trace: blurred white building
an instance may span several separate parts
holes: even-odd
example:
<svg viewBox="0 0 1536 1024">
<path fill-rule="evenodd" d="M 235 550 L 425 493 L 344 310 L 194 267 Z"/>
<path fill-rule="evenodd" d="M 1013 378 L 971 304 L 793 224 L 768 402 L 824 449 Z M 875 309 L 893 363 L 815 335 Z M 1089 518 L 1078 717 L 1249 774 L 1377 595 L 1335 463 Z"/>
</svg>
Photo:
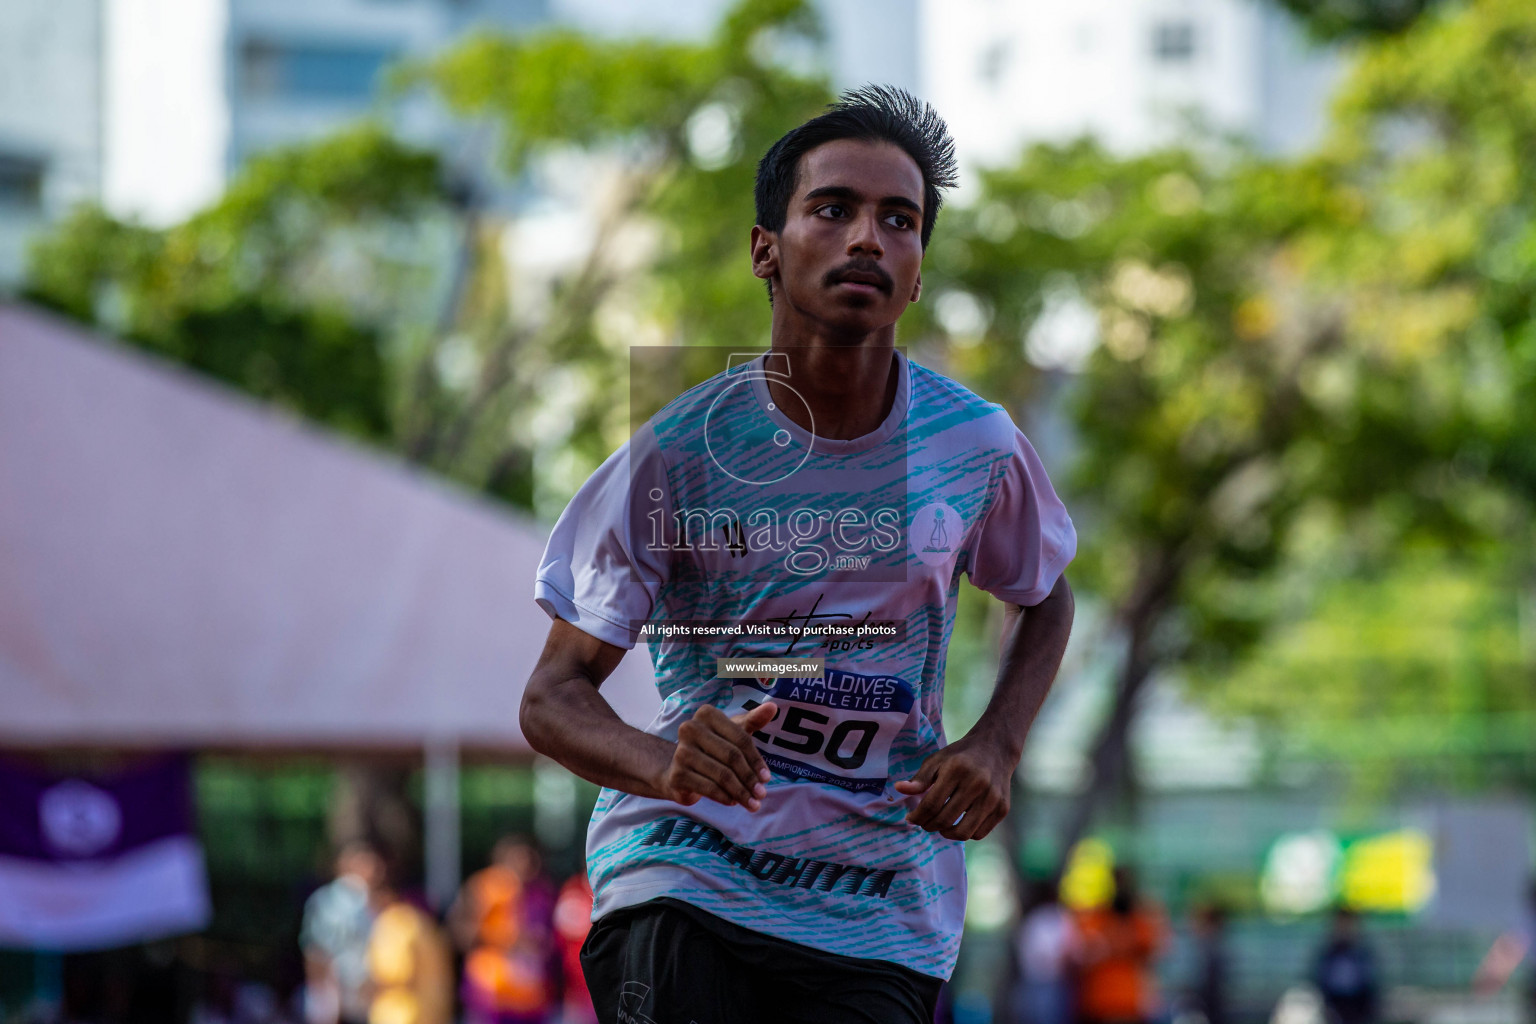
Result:
<svg viewBox="0 0 1536 1024">
<path fill-rule="evenodd" d="M 102 201 L 112 212 L 158 224 L 174 222 L 213 200 L 246 157 L 265 148 L 327 133 L 367 113 L 378 98 L 383 68 L 402 57 L 430 55 L 475 26 L 515 30 L 540 24 L 550 17 L 550 0 L 5 0 L 0 5 L 0 286 L 19 280 L 27 237 L 80 200 Z M 418 111 L 413 136 L 434 137 L 430 116 Z"/>
<path fill-rule="evenodd" d="M 244 159 L 262 149 L 323 134 L 365 115 L 378 99 L 383 68 L 402 57 L 430 55 L 477 26 L 513 31 L 553 22 L 607 34 L 646 34 L 698 39 L 709 32 L 730 4 L 725 0 L 674 0 L 666 4 L 639 4 L 614 0 L 5 0 L 0 5 L 0 288 L 20 280 L 26 239 L 80 200 L 99 200 L 116 214 L 159 224 L 177 221 L 216 198 Z M 918 0 L 821 0 L 830 39 L 826 62 L 836 69 L 838 85 L 885 80 L 913 89 L 919 88 Z M 406 133 L 419 140 L 441 141 L 446 129 L 427 108 L 404 110 Z"/>
<path fill-rule="evenodd" d="M 25 241 L 34 231 L 74 203 L 100 195 L 102 166 L 101 63 L 102 32 L 99 0 L 5 0 L 0 5 L 0 284 L 19 278 Z"/>
<path fill-rule="evenodd" d="M 802 55 L 808 70 L 824 70 L 838 89 L 874 82 L 892 84 L 918 93 L 922 87 L 922 64 L 925 48 L 920 37 L 922 0 L 812 0 L 825 29 L 825 52 Z M 665 4 L 634 3 L 629 0 L 551 0 L 556 19 L 590 31 L 608 34 L 655 34 L 697 39 L 709 34 L 735 0 L 670 0 Z"/>
<path fill-rule="evenodd" d="M 1195 125 L 1244 137 L 1268 152 L 1295 153 L 1316 143 L 1324 126 L 1327 100 L 1342 65 L 1338 53 L 1310 45 L 1299 26 L 1274 4 L 1260 0 L 1082 0 L 1068 5 L 1039 0 L 925 0 L 922 13 L 923 91 L 948 119 L 964 162 L 971 165 L 1011 162 L 1026 143 L 1093 135 L 1118 152 L 1134 152 L 1175 141 Z"/>
<path fill-rule="evenodd" d="M 82 199 L 100 200 L 116 214 L 172 223 L 217 197 L 238 165 L 265 148 L 326 133 L 367 113 L 378 100 L 383 68 L 402 57 L 429 55 L 476 26 L 515 30 L 554 22 L 611 35 L 644 34 L 700 39 L 717 24 L 731 0 L 674 0 L 662 5 L 622 0 L 5 0 L 0 5 L 0 286 L 20 279 L 26 237 Z M 1085 0 L 1068 6 L 1039 0 L 816 0 L 828 32 L 824 52 L 798 55 L 808 68 L 822 67 L 839 88 L 878 80 L 916 90 L 935 103 L 950 123 L 966 166 L 1010 161 L 1028 142 L 1093 134 L 1124 153 L 1171 141 L 1193 123 L 1248 137 L 1270 152 L 1297 152 L 1316 141 L 1340 62 L 1336 54 L 1311 48 L 1291 20 L 1266 0 Z M 411 138 L 441 142 L 447 128 L 425 107 L 394 112 Z"/>
<path fill-rule="evenodd" d="M 1139 151 L 1176 140 L 1193 125 L 1246 138 L 1267 152 L 1293 154 L 1316 144 L 1324 127 L 1328 98 L 1343 65 L 1339 53 L 1309 43 L 1302 28 L 1272 0 L 1079 0 L 1071 5 L 1038 0 L 816 0 L 829 37 L 819 61 L 838 89 L 877 80 L 913 90 L 932 102 L 950 123 L 962 161 L 970 166 L 1010 162 L 1027 143 L 1094 135 L 1119 152 Z M 730 7 L 730 0 L 675 0 L 665 5 L 635 4 L 620 0 L 550 0 L 556 19 L 590 30 L 615 34 L 648 32 L 699 38 Z"/>
<path fill-rule="evenodd" d="M 101 0 L 105 9 L 105 159 L 103 199 L 112 211 L 160 223 L 175 221 L 217 197 L 232 172 L 250 155 L 282 144 L 323 135 L 366 114 L 379 97 L 385 67 L 403 58 L 429 56 L 474 26 L 522 29 L 546 20 L 548 0 Z M 412 134 L 433 137 L 432 124 L 415 124 Z"/>
</svg>

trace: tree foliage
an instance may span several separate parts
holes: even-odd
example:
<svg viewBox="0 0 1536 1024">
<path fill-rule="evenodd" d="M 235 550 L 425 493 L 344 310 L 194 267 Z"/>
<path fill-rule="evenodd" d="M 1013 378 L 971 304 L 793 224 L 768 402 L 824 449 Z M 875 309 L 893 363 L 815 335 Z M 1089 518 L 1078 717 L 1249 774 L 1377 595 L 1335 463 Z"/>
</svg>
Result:
<svg viewBox="0 0 1536 1024">
<path fill-rule="evenodd" d="M 1091 751 L 1092 786 L 1067 831 L 1069 840 L 1088 826 L 1094 807 L 1132 787 L 1125 739 L 1146 681 L 1157 673 L 1180 675 L 1217 710 L 1259 718 L 1302 740 L 1354 731 L 1361 758 L 1375 729 L 1436 708 L 1446 736 L 1536 709 L 1530 639 L 1513 647 L 1521 595 L 1531 584 L 1533 352 L 1532 100 L 1529 85 L 1536 13 L 1521 3 L 1495 1 L 1443 8 L 1364 48 L 1339 97 L 1332 136 L 1319 153 L 1297 161 L 1274 162 L 1218 145 L 1114 159 L 1090 143 L 1032 147 L 1015 166 L 983 174 L 981 194 L 940 229 L 926 267 L 928 317 L 957 373 L 1021 412 L 1064 389 L 1075 468 L 1067 483 L 1084 548 L 1072 578 L 1109 607 L 1124 647 L 1112 704 Z M 1369 768 L 1377 783 L 1423 777 L 1423 760 L 1400 748 Z M 1066 353 L 1051 336 L 1086 321 L 1093 351 Z M 1349 749 L 1330 741 L 1330 755 L 1348 761 Z"/>
<path fill-rule="evenodd" d="M 613 398 L 627 393 L 628 349 L 631 345 L 754 343 L 766 335 L 768 318 L 759 283 L 744 271 L 747 238 L 753 219 L 751 185 L 757 156 L 784 131 L 816 112 L 830 97 L 824 78 L 795 68 L 790 58 L 819 46 L 820 30 L 809 5 L 798 0 L 737 4 L 707 41 L 675 44 L 645 39 L 597 40 L 565 32 L 474 39 L 403 76 L 406 83 L 432 88 L 458 115 L 491 125 L 502 142 L 502 169 L 510 175 L 551 175 L 574 164 L 590 183 L 580 201 L 597 212 L 592 242 L 555 285 L 553 309 L 531 320 L 505 305 L 459 327 L 474 337 L 479 372 L 455 411 L 417 430 L 415 447 L 494 450 L 505 446 L 501 425 L 521 409 L 549 407 L 553 382 L 561 404 L 560 417 L 523 418 L 516 445 L 546 454 L 545 473 L 555 477 L 555 505 L 629 432 L 624 403 Z"/>
<path fill-rule="evenodd" d="M 1279 4 L 1304 22 L 1313 36 L 1321 40 L 1366 39 L 1400 33 L 1408 29 L 1442 0 L 1278 0 Z"/>
<path fill-rule="evenodd" d="M 1334 314 L 1290 301 L 1308 290 L 1293 252 L 1310 229 L 1354 217 L 1315 164 L 1280 167 L 1237 150 L 1219 162 L 1177 149 L 1123 160 L 1084 142 L 1032 148 L 1017 166 L 983 174 L 981 196 L 939 230 L 927 271 L 937 323 L 949 334 L 954 371 L 1023 414 L 1052 391 L 1038 363 L 1055 364 L 1071 428 L 1072 472 L 1063 479 L 1079 526 L 1080 554 L 1072 579 L 1109 608 L 1126 645 L 1111 708 L 1092 749 L 1093 785 L 1068 827 L 1067 845 L 1086 829 L 1096 807 L 1131 788 L 1128 727 L 1145 686 L 1158 672 L 1200 661 L 1236 662 L 1263 633 L 1278 597 L 1266 583 L 1285 556 L 1289 528 L 1326 472 L 1327 415 L 1305 384 L 1343 345 Z M 1084 320 L 1097 345 L 1072 355 L 1050 336 Z M 973 333 L 956 336 L 955 307 L 980 311 L 960 320 Z"/>
<path fill-rule="evenodd" d="M 392 434 L 388 356 L 381 342 L 400 311 L 390 287 L 409 266 L 386 256 L 389 245 L 423 230 L 419 221 L 442 203 L 436 157 L 404 146 L 376 127 L 367 126 L 306 146 L 280 150 L 254 159 L 217 203 L 181 224 L 159 229 L 121 221 L 94 207 L 80 207 L 33 248 L 26 295 L 83 321 L 98 323 L 129 341 L 340 430 L 387 443 Z"/>
<path fill-rule="evenodd" d="M 1344 315 L 1348 357 L 1314 385 L 1332 408 L 1334 469 L 1317 489 L 1340 513 L 1330 525 L 1314 523 L 1311 556 L 1297 560 L 1297 574 L 1311 576 L 1320 605 L 1310 616 L 1286 616 L 1278 633 L 1216 696 L 1226 704 L 1272 716 L 1288 700 L 1290 721 L 1316 736 L 1351 728 L 1359 756 L 1384 748 L 1369 770 L 1378 785 L 1422 777 L 1438 752 L 1450 752 L 1451 774 L 1463 783 L 1536 782 L 1530 715 L 1536 708 L 1536 645 L 1530 611 L 1536 576 L 1531 544 L 1536 503 L 1536 437 L 1529 428 L 1536 397 L 1536 180 L 1530 161 L 1536 109 L 1529 86 L 1536 46 L 1536 9 L 1506 0 L 1446 8 L 1364 51 L 1337 101 L 1337 124 L 1323 157 L 1334 189 L 1358 205 L 1361 214 L 1342 229 L 1315 232 L 1309 243 L 1312 275 Z M 1418 715 L 1418 752 L 1390 739 Z M 1466 737 L 1486 737 L 1486 765 Z M 1353 637 L 1353 657 L 1340 648 L 1345 636 Z"/>
</svg>

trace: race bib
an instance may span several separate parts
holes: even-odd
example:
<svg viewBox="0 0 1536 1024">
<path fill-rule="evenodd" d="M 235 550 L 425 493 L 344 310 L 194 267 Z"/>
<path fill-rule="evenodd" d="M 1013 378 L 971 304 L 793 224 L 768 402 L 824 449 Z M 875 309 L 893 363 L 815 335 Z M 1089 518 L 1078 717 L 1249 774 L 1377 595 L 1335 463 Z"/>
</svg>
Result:
<svg viewBox="0 0 1536 1024">
<path fill-rule="evenodd" d="M 895 676 L 861 674 L 826 668 L 823 678 L 761 678 L 736 680 L 727 713 L 734 716 L 771 701 L 779 708 L 773 720 L 753 735 L 769 769 L 778 774 L 829 784 L 856 791 L 881 792 L 889 777 L 890 746 L 912 711 L 915 696 L 909 684 Z"/>
</svg>

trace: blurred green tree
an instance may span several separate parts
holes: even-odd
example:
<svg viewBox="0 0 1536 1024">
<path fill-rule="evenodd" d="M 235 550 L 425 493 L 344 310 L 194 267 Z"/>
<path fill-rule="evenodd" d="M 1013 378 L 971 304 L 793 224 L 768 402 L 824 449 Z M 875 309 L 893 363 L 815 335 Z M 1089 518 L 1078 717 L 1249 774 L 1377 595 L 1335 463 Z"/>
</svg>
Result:
<svg viewBox="0 0 1536 1024">
<path fill-rule="evenodd" d="M 1349 345 L 1312 385 L 1335 425 L 1328 453 L 1336 468 L 1317 489 L 1340 514 L 1314 519 L 1306 574 L 1322 606 L 1310 616 L 1296 612 L 1245 669 L 1211 691 L 1222 704 L 1288 720 L 1337 760 L 1360 759 L 1356 771 L 1375 788 L 1432 777 L 1438 763 L 1452 785 L 1536 784 L 1536 615 L 1536 564 L 1532 543 L 1536 501 L 1536 436 L 1529 427 L 1536 402 L 1536 183 L 1530 148 L 1536 109 L 1529 87 L 1536 47 L 1536 8 L 1510 0 L 1487 0 L 1436 10 L 1402 35 L 1368 46 L 1337 100 L 1335 131 L 1323 153 L 1336 190 L 1355 198 L 1361 215 L 1341 229 L 1315 232 L 1309 243 L 1313 279 L 1343 314 Z"/>
<path fill-rule="evenodd" d="M 1367 744 L 1384 709 L 1437 711 L 1403 734 L 1441 730 L 1425 750 L 1527 725 L 1536 701 L 1529 625 L 1518 629 L 1520 594 L 1530 592 L 1532 482 L 1533 334 L 1532 107 L 1528 86 L 1536 10 L 1505 0 L 1436 10 L 1401 34 L 1367 45 L 1340 98 L 1334 135 L 1319 155 L 1283 165 L 1219 147 L 1114 160 L 1089 143 L 1031 149 L 1016 168 L 982 175 L 982 195 L 936 239 L 928 267 L 930 330 L 947 339 L 955 372 L 1016 409 L 1055 386 L 1065 388 L 1077 471 L 1070 483 L 1084 544 L 1073 578 L 1108 606 L 1125 646 L 1112 703 L 1090 753 L 1091 785 L 1066 825 L 1064 849 L 1082 834 L 1106 799 L 1131 789 L 1126 743 L 1138 696 L 1153 673 L 1177 668 L 1218 708 L 1262 716 L 1339 755 L 1345 729 Z M 1370 778 L 1422 779 L 1423 753 L 1398 744 L 1396 757 L 1376 757 Z M 1351 634 L 1358 645 L 1393 636 L 1403 640 L 1324 672 Z M 1426 643 L 1455 636 L 1431 658 Z M 1058 381 L 1037 365 L 1068 369 Z"/>
<path fill-rule="evenodd" d="M 429 88 L 458 115 L 488 125 L 501 142 L 501 172 L 527 180 L 575 179 L 574 197 L 594 215 L 591 236 L 555 275 L 548 304 L 533 316 L 503 296 L 457 315 L 459 337 L 472 339 L 472 373 L 453 396 L 428 372 L 418 377 L 430 414 L 413 422 L 406 449 L 427 461 L 462 460 L 494 470 L 511 454 L 541 458 L 540 477 L 552 491 L 544 511 L 557 510 L 581 481 L 631 431 L 626 404 L 629 347 L 636 345 L 753 343 L 766 338 L 768 318 L 759 283 L 745 271 L 756 157 L 781 133 L 817 111 L 831 98 L 825 79 L 805 66 L 821 42 L 819 24 L 803 0 L 737 4 L 702 44 L 591 39 L 563 31 L 515 38 L 482 36 L 402 75 L 402 85 Z M 494 251 L 484 253 L 486 272 L 504 278 L 515 275 Z"/>
<path fill-rule="evenodd" d="M 1377 570 L 1340 576 L 1335 569 L 1305 615 L 1283 620 L 1252 655 L 1228 674 L 1194 684 L 1216 711 L 1258 720 L 1280 744 L 1271 756 L 1323 776 L 1344 765 L 1356 801 L 1377 802 L 1405 788 L 1475 791 L 1527 788 L 1536 780 L 1531 755 L 1536 752 L 1536 698 L 1530 683 L 1536 664 L 1530 599 L 1514 586 L 1506 567 L 1429 548 L 1410 548 Z M 1346 564 L 1353 560 L 1337 536 L 1331 546 Z"/>
<path fill-rule="evenodd" d="M 1355 483 L 1370 482 L 1369 449 L 1379 438 L 1414 458 L 1416 475 L 1402 490 L 1402 499 L 1429 511 L 1453 541 L 1485 536 L 1514 541 L 1513 551 L 1529 551 L 1530 513 L 1536 505 L 1536 440 L 1528 416 L 1536 404 L 1536 172 L 1530 157 L 1536 105 L 1529 86 L 1536 43 L 1536 9 L 1515 0 L 1484 0 L 1420 22 L 1413 31 L 1368 50 L 1337 101 L 1337 127 L 1328 151 L 1340 186 L 1359 198 L 1363 210 L 1356 229 L 1318 240 L 1319 266 L 1350 300 L 1348 330 L 1358 341 L 1359 359 L 1384 372 L 1362 374 L 1357 364 L 1340 376 L 1333 401 L 1347 411 L 1348 436 L 1368 443 L 1344 448 L 1357 457 Z"/>
<path fill-rule="evenodd" d="M 255 158 L 217 203 L 183 223 L 159 230 L 117 220 L 96 207 L 79 207 L 31 250 L 26 297 L 119 334 L 126 340 L 341 431 L 386 443 L 392 434 L 387 355 L 380 340 L 399 310 L 380 300 L 404 265 L 387 259 L 386 246 L 422 230 L 421 223 L 442 200 L 435 157 L 403 146 L 375 127 L 365 126 L 312 145 L 282 150 Z"/>
<path fill-rule="evenodd" d="M 1300 18 L 1314 37 L 1324 40 L 1336 40 L 1379 37 L 1404 31 L 1442 0 L 1276 0 L 1280 5 Z"/>
<path fill-rule="evenodd" d="M 982 173 L 980 197 L 936 237 L 925 276 L 932 299 L 913 326 L 946 335 L 953 372 L 1020 412 L 1059 389 L 1071 428 L 1067 449 L 1076 469 L 1064 482 L 1078 518 L 1081 554 L 1072 579 L 1107 607 L 1124 646 L 1112 701 L 1090 752 L 1091 782 L 1065 827 L 1063 853 L 1080 837 L 1106 803 L 1131 792 L 1128 729 L 1142 692 L 1155 673 L 1199 659 L 1236 659 L 1265 631 L 1274 598 L 1262 584 L 1284 557 L 1289 523 L 1328 468 L 1323 440 L 1328 423 L 1304 383 L 1343 343 L 1336 314 L 1290 300 L 1305 290 L 1293 250 L 1308 230 L 1356 218 L 1317 165 L 1276 166 L 1236 150 L 1214 158 L 1176 150 L 1123 160 L 1084 142 L 1032 148 L 1015 168 Z"/>
</svg>

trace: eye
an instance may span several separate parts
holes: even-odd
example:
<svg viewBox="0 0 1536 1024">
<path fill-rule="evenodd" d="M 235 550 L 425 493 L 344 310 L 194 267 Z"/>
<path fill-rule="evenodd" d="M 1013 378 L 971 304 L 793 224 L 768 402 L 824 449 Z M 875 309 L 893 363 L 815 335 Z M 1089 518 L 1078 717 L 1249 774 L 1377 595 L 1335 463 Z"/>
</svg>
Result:
<svg viewBox="0 0 1536 1024">
<path fill-rule="evenodd" d="M 894 213 L 886 216 L 886 222 L 897 228 L 904 230 L 912 229 L 915 225 L 914 219 L 910 215 L 903 213 Z"/>
<path fill-rule="evenodd" d="M 846 215 L 847 209 L 842 203 L 830 203 L 820 207 L 815 211 L 817 215 L 833 218 L 839 218 Z"/>
</svg>

